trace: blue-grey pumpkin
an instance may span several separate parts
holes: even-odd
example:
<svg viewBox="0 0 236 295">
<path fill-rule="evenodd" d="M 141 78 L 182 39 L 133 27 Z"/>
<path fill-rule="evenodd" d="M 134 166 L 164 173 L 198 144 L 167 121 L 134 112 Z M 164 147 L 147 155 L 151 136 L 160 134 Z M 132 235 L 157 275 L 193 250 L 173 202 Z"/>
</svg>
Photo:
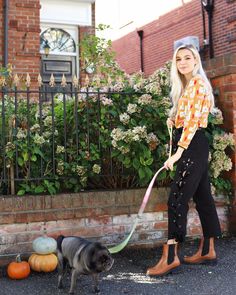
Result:
<svg viewBox="0 0 236 295">
<path fill-rule="evenodd" d="M 39 254 L 48 254 L 53 253 L 55 252 L 57 247 L 57 243 L 55 239 L 50 237 L 44 236 L 40 237 L 39 237 L 34 240 L 32 246 L 34 251 Z"/>
</svg>

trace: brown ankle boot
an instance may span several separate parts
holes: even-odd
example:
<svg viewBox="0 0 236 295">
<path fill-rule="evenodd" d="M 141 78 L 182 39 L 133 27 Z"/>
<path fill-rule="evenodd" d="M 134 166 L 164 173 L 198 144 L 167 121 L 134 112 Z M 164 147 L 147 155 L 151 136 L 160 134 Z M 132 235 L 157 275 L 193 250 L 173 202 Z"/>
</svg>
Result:
<svg viewBox="0 0 236 295">
<path fill-rule="evenodd" d="M 173 244 L 169 245 L 168 244 L 164 244 L 163 247 L 163 251 L 162 256 L 158 263 L 153 267 L 148 269 L 146 274 L 150 276 L 162 276 L 167 274 L 171 272 L 175 269 L 180 265 L 180 261 L 177 255 L 177 244 Z"/>
<path fill-rule="evenodd" d="M 185 263 L 190 264 L 202 264 L 200 263 L 207 264 L 211 264 L 213 265 L 217 263 L 216 253 L 214 247 L 214 238 L 202 238 L 200 242 L 200 245 L 198 251 L 192 256 L 185 256 L 183 260 L 184 260 Z"/>
</svg>

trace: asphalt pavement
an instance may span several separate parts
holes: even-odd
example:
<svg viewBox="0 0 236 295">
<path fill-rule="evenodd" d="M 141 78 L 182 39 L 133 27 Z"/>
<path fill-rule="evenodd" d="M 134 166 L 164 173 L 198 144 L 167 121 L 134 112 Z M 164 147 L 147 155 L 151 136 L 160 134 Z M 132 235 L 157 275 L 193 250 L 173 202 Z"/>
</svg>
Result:
<svg viewBox="0 0 236 295">
<path fill-rule="evenodd" d="M 147 267 L 154 265 L 161 256 L 162 248 L 158 247 L 154 249 L 142 249 L 126 248 L 120 253 L 114 255 L 115 262 L 111 270 L 107 273 L 103 273 L 100 278 L 100 295 L 121 295 L 125 294 L 130 295 L 149 295 L 153 294 L 164 295 L 236 295 L 236 237 L 228 237 L 216 241 L 216 249 L 218 256 L 218 263 L 216 266 L 198 265 L 188 265 L 182 264 L 179 272 L 175 274 L 170 274 L 160 278 L 152 278 L 145 275 Z M 57 272 L 47 273 L 40 273 L 32 272 L 28 278 L 23 280 L 10 280 L 5 274 L 3 269 L 0 279 L 0 295 L 61 295 L 68 294 L 70 283 L 70 276 L 68 273 L 64 282 L 65 287 L 62 291 L 57 289 Z M 92 278 L 89 276 L 80 276 L 77 282 L 76 294 L 93 294 L 92 283 Z M 185 255 L 193 254 L 197 248 L 198 240 L 185 242 L 180 248 L 180 259 Z"/>
</svg>

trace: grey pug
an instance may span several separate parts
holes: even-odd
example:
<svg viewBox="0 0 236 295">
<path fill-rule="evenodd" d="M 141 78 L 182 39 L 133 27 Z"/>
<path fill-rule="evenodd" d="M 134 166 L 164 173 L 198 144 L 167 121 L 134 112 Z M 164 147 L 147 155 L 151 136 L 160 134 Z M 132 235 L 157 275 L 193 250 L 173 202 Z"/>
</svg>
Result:
<svg viewBox="0 0 236 295">
<path fill-rule="evenodd" d="M 92 242 L 82 238 L 73 236 L 65 237 L 61 235 L 57 239 L 57 246 L 58 268 L 58 289 L 63 287 L 62 281 L 63 277 L 66 271 L 66 266 L 69 265 L 72 269 L 71 280 L 71 284 L 69 294 L 73 294 L 76 286 L 76 281 L 79 274 L 92 275 L 94 282 L 94 291 L 98 294 L 100 290 L 98 285 L 99 273 L 110 270 L 114 262 L 114 260 L 111 256 L 108 250 L 105 246 L 100 243 L 96 242 Z"/>
</svg>

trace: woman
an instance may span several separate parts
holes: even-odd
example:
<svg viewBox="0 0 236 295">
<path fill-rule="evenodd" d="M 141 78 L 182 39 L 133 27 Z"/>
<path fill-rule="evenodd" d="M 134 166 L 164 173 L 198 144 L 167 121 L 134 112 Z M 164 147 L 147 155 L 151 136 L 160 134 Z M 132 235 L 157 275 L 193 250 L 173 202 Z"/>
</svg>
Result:
<svg viewBox="0 0 236 295">
<path fill-rule="evenodd" d="M 214 99 L 211 86 L 203 70 L 199 54 L 195 47 L 191 45 L 182 45 L 175 50 L 172 63 L 171 74 L 171 80 L 172 86 L 171 95 L 173 102 L 173 106 L 166 124 L 170 127 L 174 125 L 176 129 L 174 144 L 175 148 L 175 152 L 164 164 L 165 168 L 172 170 L 175 163 L 177 163 L 177 167 L 175 176 L 171 186 L 168 204 L 168 241 L 163 247 L 163 253 L 161 259 L 155 266 L 148 269 L 146 274 L 151 275 L 160 276 L 171 272 L 179 266 L 180 262 L 177 252 L 177 247 L 178 243 L 184 241 L 186 233 L 187 213 L 189 208 L 188 203 L 192 196 L 201 221 L 203 233 L 199 249 L 195 255 L 188 257 L 184 257 L 184 262 L 189 264 L 210 263 L 216 263 L 216 255 L 214 247 L 214 238 L 221 236 L 221 230 L 213 198 L 211 194 L 210 185 L 208 174 L 208 160 L 209 148 L 207 139 L 203 131 L 207 126 L 208 116 L 214 105 Z"/>
</svg>

